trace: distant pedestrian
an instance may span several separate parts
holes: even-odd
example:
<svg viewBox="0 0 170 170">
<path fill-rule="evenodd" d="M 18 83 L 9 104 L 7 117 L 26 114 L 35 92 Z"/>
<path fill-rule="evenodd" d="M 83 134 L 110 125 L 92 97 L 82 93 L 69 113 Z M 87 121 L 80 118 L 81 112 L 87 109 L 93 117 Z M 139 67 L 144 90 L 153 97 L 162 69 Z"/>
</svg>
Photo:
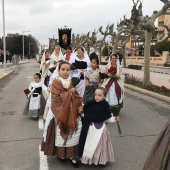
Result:
<svg viewBox="0 0 170 170">
<path fill-rule="evenodd" d="M 0 63 L 1 61 L 3 66 L 4 58 L 4 54 L 3 56 L 2 52 L 0 48 Z"/>
</svg>

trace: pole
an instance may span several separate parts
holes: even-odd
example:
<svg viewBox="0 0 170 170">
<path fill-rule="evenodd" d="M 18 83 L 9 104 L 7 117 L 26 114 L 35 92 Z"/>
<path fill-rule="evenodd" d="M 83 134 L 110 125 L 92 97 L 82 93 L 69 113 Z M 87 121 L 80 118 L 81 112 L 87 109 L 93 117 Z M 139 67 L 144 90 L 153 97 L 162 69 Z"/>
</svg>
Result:
<svg viewBox="0 0 170 170">
<path fill-rule="evenodd" d="M 4 0 L 2 0 L 2 8 L 3 22 L 3 42 L 4 56 L 4 69 L 6 69 L 6 45 L 5 32 L 5 15 L 4 4 Z"/>
<path fill-rule="evenodd" d="M 24 30 L 23 33 L 23 59 L 25 59 L 24 54 Z"/>
<path fill-rule="evenodd" d="M 29 44 L 29 57 L 30 55 L 30 42 Z"/>
</svg>

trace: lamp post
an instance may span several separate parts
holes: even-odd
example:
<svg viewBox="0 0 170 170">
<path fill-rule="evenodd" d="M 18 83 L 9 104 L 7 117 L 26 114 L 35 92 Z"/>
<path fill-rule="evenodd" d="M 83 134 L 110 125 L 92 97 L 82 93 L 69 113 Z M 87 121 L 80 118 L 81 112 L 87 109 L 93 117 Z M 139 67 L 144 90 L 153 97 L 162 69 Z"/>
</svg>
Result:
<svg viewBox="0 0 170 170">
<path fill-rule="evenodd" d="M 4 69 L 6 69 L 6 45 L 5 32 L 5 15 L 4 4 L 4 0 L 2 0 L 2 9 L 3 23 L 3 43 L 4 57 Z"/>
<path fill-rule="evenodd" d="M 34 43 L 29 43 L 29 56 L 30 54 L 30 45 Z"/>
<path fill-rule="evenodd" d="M 31 32 L 29 31 L 24 31 L 23 29 L 23 60 L 25 58 L 24 53 L 24 32 Z"/>
</svg>

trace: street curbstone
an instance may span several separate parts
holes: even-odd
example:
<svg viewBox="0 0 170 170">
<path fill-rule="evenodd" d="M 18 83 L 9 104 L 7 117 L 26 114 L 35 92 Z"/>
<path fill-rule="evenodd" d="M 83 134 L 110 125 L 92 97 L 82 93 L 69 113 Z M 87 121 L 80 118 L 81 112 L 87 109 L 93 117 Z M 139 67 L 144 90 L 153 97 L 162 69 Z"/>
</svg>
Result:
<svg viewBox="0 0 170 170">
<path fill-rule="evenodd" d="M 150 96 L 164 101 L 170 103 L 170 97 L 164 96 L 160 94 L 146 90 L 132 85 L 128 84 L 124 84 L 125 87 L 129 89 L 134 90 L 136 91 Z"/>
<path fill-rule="evenodd" d="M 6 73 L 3 74 L 5 75 L 0 76 L 0 81 L 4 79 L 10 75 L 15 71 L 13 70 L 10 71 Z"/>
</svg>

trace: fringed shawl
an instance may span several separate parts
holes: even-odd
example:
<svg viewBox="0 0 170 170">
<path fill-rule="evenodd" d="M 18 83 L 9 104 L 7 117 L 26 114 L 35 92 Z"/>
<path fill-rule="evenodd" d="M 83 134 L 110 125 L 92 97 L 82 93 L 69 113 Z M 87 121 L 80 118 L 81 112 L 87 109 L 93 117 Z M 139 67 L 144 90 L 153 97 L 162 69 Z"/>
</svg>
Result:
<svg viewBox="0 0 170 170">
<path fill-rule="evenodd" d="M 55 78 L 52 84 L 51 95 L 52 93 L 52 100 L 51 109 L 57 121 L 58 127 L 59 127 L 61 131 L 60 133 L 62 137 L 65 141 L 64 145 L 65 144 L 69 136 L 70 136 L 76 131 L 77 127 L 78 108 L 78 107 L 82 105 L 82 98 L 80 97 L 79 96 L 77 92 L 73 94 L 71 93 L 72 83 L 70 83 L 70 85 L 67 89 L 63 87 L 63 86 L 60 80 L 56 79 Z"/>
</svg>

